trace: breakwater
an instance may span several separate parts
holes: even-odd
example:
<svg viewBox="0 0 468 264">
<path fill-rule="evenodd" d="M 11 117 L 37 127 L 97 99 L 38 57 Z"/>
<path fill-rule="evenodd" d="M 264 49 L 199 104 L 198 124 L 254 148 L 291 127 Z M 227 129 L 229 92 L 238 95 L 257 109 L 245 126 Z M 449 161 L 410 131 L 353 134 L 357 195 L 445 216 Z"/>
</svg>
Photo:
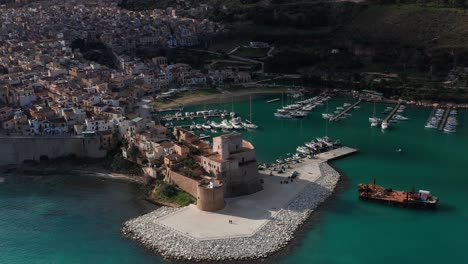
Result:
<svg viewBox="0 0 468 264">
<path fill-rule="evenodd" d="M 314 210 L 332 194 L 341 175 L 325 162 L 317 161 L 320 176 L 313 181 L 308 183 L 295 198 L 270 218 L 255 232 L 251 235 L 240 237 L 232 236 L 228 238 L 208 239 L 201 240 L 175 230 L 159 223 L 159 219 L 175 213 L 180 209 L 164 207 L 142 216 L 128 221 L 122 226 L 122 232 L 125 236 L 138 241 L 147 247 L 167 258 L 181 260 L 203 261 L 224 260 L 240 260 L 264 258 L 284 248 L 294 237 L 296 231 L 308 218 Z"/>
</svg>

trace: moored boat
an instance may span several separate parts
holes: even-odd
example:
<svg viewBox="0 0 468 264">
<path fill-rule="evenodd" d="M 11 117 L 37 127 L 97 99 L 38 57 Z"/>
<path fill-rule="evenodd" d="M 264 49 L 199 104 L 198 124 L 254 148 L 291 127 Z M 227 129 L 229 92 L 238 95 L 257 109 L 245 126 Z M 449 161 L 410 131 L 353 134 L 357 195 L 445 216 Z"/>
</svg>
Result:
<svg viewBox="0 0 468 264">
<path fill-rule="evenodd" d="M 374 184 L 358 184 L 358 190 L 359 198 L 365 201 L 376 202 L 384 204 L 397 206 L 409 208 L 435 208 L 438 202 L 438 197 L 431 195 L 430 191 L 423 190 L 419 190 L 419 192 L 409 191 L 399 191 L 385 188 L 381 186 Z"/>
</svg>

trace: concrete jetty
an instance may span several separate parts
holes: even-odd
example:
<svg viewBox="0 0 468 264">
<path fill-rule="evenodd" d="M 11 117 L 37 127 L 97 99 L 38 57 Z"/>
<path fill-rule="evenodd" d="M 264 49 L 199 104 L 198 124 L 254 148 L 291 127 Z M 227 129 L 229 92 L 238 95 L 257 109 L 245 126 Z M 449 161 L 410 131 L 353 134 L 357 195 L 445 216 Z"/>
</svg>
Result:
<svg viewBox="0 0 468 264">
<path fill-rule="evenodd" d="M 450 114 L 451 107 L 450 106 L 445 110 L 444 115 L 439 125 L 438 130 L 441 131 L 443 130 L 446 125 L 448 118 Z"/>
<path fill-rule="evenodd" d="M 385 123 L 389 124 L 390 119 L 392 119 L 392 118 L 397 112 L 401 105 L 401 102 L 399 102 L 393 109 L 390 113 L 383 121 L 383 123 Z"/>
<path fill-rule="evenodd" d="M 274 98 L 276 99 L 268 100 L 267 103 L 272 103 L 280 100 L 280 98 Z"/>
<path fill-rule="evenodd" d="M 357 152 L 357 150 L 352 148 L 346 147 L 341 147 L 336 149 L 321 153 L 316 155 L 315 157 L 321 160 L 325 160 L 327 161 L 336 159 L 341 158 L 345 156 L 350 155 L 356 152 Z"/>
<path fill-rule="evenodd" d="M 334 117 L 330 119 L 331 122 L 340 120 L 341 117 L 351 110 L 356 106 L 360 104 L 362 100 L 360 98 L 359 100 L 347 108 L 345 109 L 340 113 Z"/>
<path fill-rule="evenodd" d="M 316 159 L 305 159 L 300 163 L 292 164 L 282 173 L 266 170 L 261 172 L 264 190 L 250 195 L 226 199 L 226 208 L 216 212 L 207 212 L 199 210 L 193 205 L 178 209 L 163 207 L 143 216 L 127 221 L 122 228 L 124 235 L 136 240 L 167 258 L 197 261 L 255 259 L 265 257 L 283 248 L 294 236 L 295 231 L 310 215 L 316 207 L 331 195 L 340 177 L 339 173 L 327 164 L 327 160 L 334 159 L 356 152 L 355 149 L 343 147 L 321 155 Z M 292 181 L 290 177 L 295 170 L 300 175 Z"/>
</svg>

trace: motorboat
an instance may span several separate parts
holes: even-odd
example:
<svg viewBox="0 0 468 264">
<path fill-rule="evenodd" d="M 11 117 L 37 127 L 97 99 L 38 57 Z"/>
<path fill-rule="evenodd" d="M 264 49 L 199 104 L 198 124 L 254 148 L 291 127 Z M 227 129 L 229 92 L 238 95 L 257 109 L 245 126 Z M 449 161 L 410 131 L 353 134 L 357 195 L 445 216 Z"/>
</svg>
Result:
<svg viewBox="0 0 468 264">
<path fill-rule="evenodd" d="M 242 123 L 242 121 L 240 117 L 235 117 L 237 118 L 233 118 L 228 122 L 231 124 L 233 128 L 237 129 L 241 129 L 243 128 Z"/>
<path fill-rule="evenodd" d="M 211 126 L 208 124 L 204 124 L 203 123 L 202 128 L 207 130 L 211 130 Z"/>
<path fill-rule="evenodd" d="M 305 145 L 305 146 L 314 151 L 318 151 L 317 150 L 316 142 L 312 142 L 314 141 L 310 142 L 306 142 Z"/>
<path fill-rule="evenodd" d="M 387 121 L 383 121 L 381 124 L 381 128 L 384 130 L 388 128 L 389 125 Z"/>
<path fill-rule="evenodd" d="M 258 127 L 258 126 L 254 124 L 247 121 L 245 122 L 242 123 L 242 124 L 245 128 L 250 129 L 257 129 Z"/>
<path fill-rule="evenodd" d="M 222 128 L 222 125 L 221 124 L 214 121 L 213 121 L 210 123 L 211 127 L 219 129 L 220 128 Z"/>
<path fill-rule="evenodd" d="M 274 113 L 274 116 L 280 118 L 291 118 L 291 115 L 288 113 L 283 113 L 278 112 Z"/>
<path fill-rule="evenodd" d="M 401 121 L 405 121 L 410 119 L 401 115 L 395 115 L 394 114 L 393 119 Z"/>
<path fill-rule="evenodd" d="M 303 118 L 307 116 L 307 112 L 301 111 L 294 111 L 290 113 L 291 117 L 296 118 Z"/>
<path fill-rule="evenodd" d="M 305 154 L 309 154 L 310 151 L 305 147 L 301 146 L 298 146 L 296 150 L 300 153 Z"/>
<path fill-rule="evenodd" d="M 243 129 L 243 127 L 241 123 L 233 123 L 231 124 L 234 129 Z"/>
<path fill-rule="evenodd" d="M 233 129 L 232 123 L 231 125 L 227 120 L 223 120 L 221 123 L 222 128 L 229 130 Z"/>
<path fill-rule="evenodd" d="M 381 122 L 381 120 L 375 119 L 372 121 L 371 122 L 371 127 L 377 127 Z"/>
</svg>

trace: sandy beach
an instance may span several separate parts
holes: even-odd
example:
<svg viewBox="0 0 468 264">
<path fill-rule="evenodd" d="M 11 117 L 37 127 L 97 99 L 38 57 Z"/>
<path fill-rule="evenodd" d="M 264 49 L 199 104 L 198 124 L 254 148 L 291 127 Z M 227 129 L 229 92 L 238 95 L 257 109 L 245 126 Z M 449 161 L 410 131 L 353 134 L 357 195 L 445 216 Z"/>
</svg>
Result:
<svg viewBox="0 0 468 264">
<path fill-rule="evenodd" d="M 181 97 L 174 100 L 162 103 L 157 103 L 157 109 L 165 109 L 183 106 L 185 107 L 199 104 L 204 103 L 212 103 L 229 100 L 238 101 L 242 100 L 249 96 L 256 97 L 285 92 L 289 90 L 286 88 L 255 88 L 251 89 L 247 89 L 232 91 L 224 91 L 220 93 L 210 94 L 186 94 Z"/>
</svg>

